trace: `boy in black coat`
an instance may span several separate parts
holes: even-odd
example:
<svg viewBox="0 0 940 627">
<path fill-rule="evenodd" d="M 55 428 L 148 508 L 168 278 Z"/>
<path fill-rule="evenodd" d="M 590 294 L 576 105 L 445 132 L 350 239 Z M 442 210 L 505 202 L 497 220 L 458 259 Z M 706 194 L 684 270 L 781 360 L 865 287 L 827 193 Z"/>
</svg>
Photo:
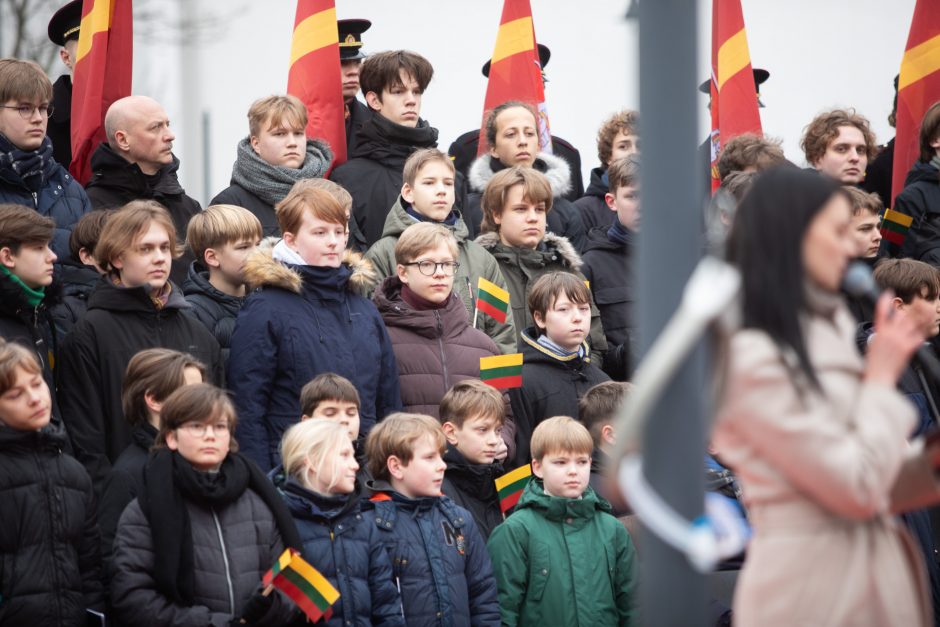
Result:
<svg viewBox="0 0 940 627">
<path fill-rule="evenodd" d="M 115 210 L 93 210 L 84 215 L 75 225 L 69 238 L 69 257 L 58 261 L 62 279 L 61 301 L 51 311 L 58 332 L 64 337 L 85 314 L 88 306 L 88 300 L 103 273 L 98 266 L 93 254 L 97 241 L 104 226 Z"/>
</svg>

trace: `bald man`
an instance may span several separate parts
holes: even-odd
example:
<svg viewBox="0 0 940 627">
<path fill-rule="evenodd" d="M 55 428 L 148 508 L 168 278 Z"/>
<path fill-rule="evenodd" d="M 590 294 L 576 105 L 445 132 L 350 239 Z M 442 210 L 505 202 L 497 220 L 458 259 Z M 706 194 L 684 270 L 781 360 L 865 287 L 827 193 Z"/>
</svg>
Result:
<svg viewBox="0 0 940 627">
<path fill-rule="evenodd" d="M 178 241 L 183 241 L 190 218 L 201 210 L 200 203 L 186 195 L 178 180 L 179 159 L 171 152 L 175 135 L 170 129 L 170 121 L 165 110 L 157 101 L 145 96 L 130 96 L 113 102 L 105 117 L 105 129 L 107 140 L 96 149 L 91 158 L 92 177 L 85 189 L 95 209 L 117 208 L 135 199 L 154 199 L 168 209 L 176 227 Z M 188 252 L 182 258 L 172 261 L 171 280 L 179 286 L 185 280 L 192 257 Z"/>
</svg>

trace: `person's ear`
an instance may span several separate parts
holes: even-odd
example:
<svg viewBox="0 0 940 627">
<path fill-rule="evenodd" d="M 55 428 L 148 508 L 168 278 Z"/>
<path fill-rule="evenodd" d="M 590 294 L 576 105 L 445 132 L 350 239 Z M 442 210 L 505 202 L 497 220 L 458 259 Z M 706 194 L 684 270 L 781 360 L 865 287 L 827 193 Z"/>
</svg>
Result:
<svg viewBox="0 0 940 627">
<path fill-rule="evenodd" d="M 607 444 L 612 445 L 616 443 L 616 437 L 613 425 L 608 424 L 604 424 L 601 430 L 601 438 L 603 442 Z"/>
<path fill-rule="evenodd" d="M 0 262 L 4 266 L 11 269 L 15 267 L 15 256 L 13 252 L 10 247 L 4 247 L 0 249 Z"/>
<path fill-rule="evenodd" d="M 155 397 L 149 392 L 144 393 L 144 401 L 148 409 L 155 414 L 159 414 L 162 408 L 162 402 L 157 401 Z"/>
<path fill-rule="evenodd" d="M 531 463 L 532 471 L 535 476 L 539 478 L 544 478 L 544 474 L 540 460 L 536 459 L 532 459 Z"/>
<path fill-rule="evenodd" d="M 533 311 L 532 314 L 534 323 L 535 322 L 536 326 L 539 331 L 544 331 L 545 327 L 545 318 L 542 313 L 537 311 Z"/>
<path fill-rule="evenodd" d="M 404 200 L 410 204 L 413 204 L 414 200 L 414 195 L 412 186 L 407 183 L 403 183 L 401 191 L 401 195 Z"/>
<path fill-rule="evenodd" d="M 898 311 L 903 311 L 907 308 L 908 304 L 907 304 L 899 297 L 894 297 L 891 301 L 892 308 Z"/>
<path fill-rule="evenodd" d="M 118 150 L 126 152 L 129 148 L 128 135 L 126 131 L 122 130 L 116 130 L 114 134 L 114 143 L 113 147 Z"/>
<path fill-rule="evenodd" d="M 605 194 L 604 199 L 609 209 L 616 212 L 615 199 L 615 195 L 609 192 Z"/>
<path fill-rule="evenodd" d="M 178 450 L 178 442 L 175 430 L 171 430 L 167 432 L 165 439 L 167 448 L 172 451 Z"/>
<path fill-rule="evenodd" d="M 403 479 L 403 469 L 405 465 L 401 462 L 400 458 L 392 454 L 387 460 L 387 467 L 392 478 L 399 480 Z"/>
<path fill-rule="evenodd" d="M 284 232 L 282 237 L 284 241 L 287 246 L 292 248 L 295 243 L 296 239 L 295 233 L 288 232 Z"/>
<path fill-rule="evenodd" d="M 365 99 L 367 104 L 372 110 L 377 111 L 381 111 L 382 107 L 382 100 L 380 95 L 373 91 L 370 91 L 365 94 Z"/>
<path fill-rule="evenodd" d="M 204 262 L 207 267 L 217 268 L 221 266 L 217 256 L 217 252 L 212 248 L 207 248 L 204 252 Z"/>
<path fill-rule="evenodd" d="M 79 258 L 80 262 L 84 265 L 95 266 L 97 265 L 97 261 L 93 255 L 93 253 L 88 251 L 88 249 L 82 246 L 79 251 Z"/>
<path fill-rule="evenodd" d="M 251 147 L 256 154 L 260 154 L 258 146 L 260 142 L 259 137 L 252 135 L 250 138 L 250 143 Z"/>
<path fill-rule="evenodd" d="M 404 285 L 408 285 L 407 270 L 405 266 L 401 264 L 396 264 L 396 271 L 397 275 L 400 280 Z"/>
<path fill-rule="evenodd" d="M 447 421 L 442 424 L 442 429 L 448 442 L 452 445 L 456 446 L 458 442 L 456 435 L 457 427 L 451 422 Z"/>
<path fill-rule="evenodd" d="M 114 259 L 110 261 L 110 266 L 116 270 L 119 271 L 123 269 L 123 254 L 118 256 Z"/>
</svg>

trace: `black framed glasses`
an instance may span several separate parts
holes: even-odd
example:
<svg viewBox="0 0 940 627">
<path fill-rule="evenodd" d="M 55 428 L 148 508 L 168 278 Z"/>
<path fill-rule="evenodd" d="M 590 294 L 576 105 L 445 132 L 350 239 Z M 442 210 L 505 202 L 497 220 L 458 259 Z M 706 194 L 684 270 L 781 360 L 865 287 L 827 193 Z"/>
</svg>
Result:
<svg viewBox="0 0 940 627">
<path fill-rule="evenodd" d="M 454 276 L 460 264 L 456 261 L 440 262 L 436 262 L 428 260 L 422 260 L 420 261 L 412 262 L 401 264 L 405 266 L 417 266 L 420 273 L 426 276 L 435 276 L 439 267 L 445 276 Z"/>
<path fill-rule="evenodd" d="M 28 120 L 32 118 L 34 111 L 38 110 L 41 115 L 47 118 L 51 116 L 53 112 L 53 107 L 51 104 L 47 105 L 37 105 L 22 104 L 18 105 L 0 105 L 0 108 L 11 109 L 16 110 L 24 120 Z"/>
</svg>

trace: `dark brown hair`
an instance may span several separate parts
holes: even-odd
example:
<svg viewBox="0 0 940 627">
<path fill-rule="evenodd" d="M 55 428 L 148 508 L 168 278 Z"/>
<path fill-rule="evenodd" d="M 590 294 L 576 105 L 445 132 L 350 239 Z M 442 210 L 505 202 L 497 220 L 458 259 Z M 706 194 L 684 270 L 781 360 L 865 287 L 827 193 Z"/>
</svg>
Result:
<svg viewBox="0 0 940 627">
<path fill-rule="evenodd" d="M 302 415 L 311 416 L 320 403 L 326 401 L 333 401 L 354 403 L 358 409 L 360 405 L 360 399 L 357 389 L 348 379 L 332 372 L 328 372 L 319 375 L 310 381 L 302 388 L 300 396 L 301 411 Z"/>
<path fill-rule="evenodd" d="M 123 380 L 121 399 L 124 415 L 129 424 L 135 427 L 147 423 L 149 414 L 145 397 L 148 393 L 158 402 L 162 403 L 178 388 L 183 387 L 185 382 L 184 372 L 186 368 L 196 368 L 205 380 L 207 366 L 191 355 L 164 348 L 154 348 L 141 351 L 134 355 L 128 363 Z"/>
<path fill-rule="evenodd" d="M 545 273 L 535 281 L 527 297 L 527 306 L 533 318 L 537 312 L 543 318 L 559 297 L 565 295 L 574 304 L 591 304 L 590 292 L 583 278 L 569 272 L 561 271 Z"/>
<path fill-rule="evenodd" d="M 611 159 L 613 142 L 618 133 L 622 131 L 626 134 L 638 135 L 639 125 L 639 112 L 625 109 L 614 114 L 603 123 L 597 134 L 597 149 L 600 162 L 602 166 L 606 166 Z"/>
<path fill-rule="evenodd" d="M 940 136 L 940 100 L 929 107 L 923 116 L 920 128 L 919 138 L 920 154 L 920 160 L 924 162 L 930 162 L 937 153 L 935 149 L 930 144 Z"/>
<path fill-rule="evenodd" d="M 601 431 L 604 425 L 610 424 L 615 421 L 617 412 L 620 411 L 626 397 L 632 390 L 632 383 L 613 381 L 607 381 L 591 387 L 578 401 L 578 419 L 590 431 L 595 447 L 601 444 Z"/>
<path fill-rule="evenodd" d="M 14 254 L 18 253 L 21 246 L 25 244 L 44 243 L 51 242 L 55 231 L 55 223 L 51 218 L 40 215 L 37 211 L 27 206 L 14 204 L 0 204 L 0 248 L 9 248 Z"/>
<path fill-rule="evenodd" d="M 536 127 L 538 126 L 538 114 L 530 104 L 521 101 L 511 100 L 502 103 L 486 113 L 484 125 L 485 129 L 485 136 L 489 148 L 495 147 L 498 130 L 497 119 L 501 113 L 509 109 L 516 108 L 522 108 L 527 110 L 533 116 Z"/>
<path fill-rule="evenodd" d="M 155 447 L 166 447 L 166 435 L 189 422 L 207 423 L 222 417 L 226 417 L 230 436 L 230 452 L 237 452 L 238 448 L 234 435 L 237 424 L 237 415 L 233 404 L 224 390 L 207 383 L 202 383 L 179 388 L 166 399 L 161 409 L 160 418 L 160 428 L 154 444 Z"/>
<path fill-rule="evenodd" d="M 69 240 L 69 249 L 71 257 L 76 261 L 80 261 L 80 251 L 84 248 L 89 254 L 93 254 L 100 235 L 109 218 L 115 213 L 114 209 L 93 210 L 83 215 L 73 227 Z"/>
<path fill-rule="evenodd" d="M 884 290 L 891 289 L 905 304 L 910 304 L 915 297 L 921 297 L 928 300 L 936 299 L 940 291 L 940 270 L 927 263 L 906 258 L 900 259 L 886 259 L 881 260 L 876 264 L 873 276 L 879 287 Z"/>
<path fill-rule="evenodd" d="M 859 215 L 863 210 L 871 214 L 880 216 L 884 209 L 884 205 L 877 193 L 865 191 L 852 185 L 847 185 L 843 187 L 847 193 L 851 203 L 853 216 Z"/>
<path fill-rule="evenodd" d="M 402 70 L 414 79 L 423 93 L 433 76 L 433 67 L 427 59 L 416 53 L 404 50 L 379 52 L 371 55 L 362 63 L 360 70 L 360 84 L 363 95 L 374 92 L 381 102 L 383 90 L 403 86 L 401 75 Z"/>
</svg>

